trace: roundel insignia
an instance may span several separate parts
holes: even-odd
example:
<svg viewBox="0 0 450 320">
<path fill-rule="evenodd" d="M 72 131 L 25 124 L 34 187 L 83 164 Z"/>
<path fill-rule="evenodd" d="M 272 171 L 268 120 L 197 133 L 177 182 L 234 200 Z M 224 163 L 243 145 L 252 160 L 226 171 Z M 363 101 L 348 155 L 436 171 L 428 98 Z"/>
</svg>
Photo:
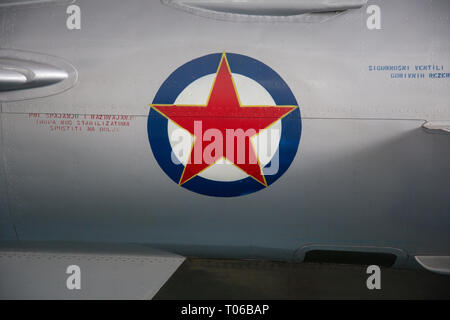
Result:
<svg viewBox="0 0 450 320">
<path fill-rule="evenodd" d="M 204 56 L 193 60 L 176 69 L 160 87 L 151 105 L 148 120 L 148 135 L 152 151 L 162 170 L 178 185 L 192 191 L 206 195 L 222 197 L 231 197 L 249 194 L 267 188 L 284 174 L 294 159 L 299 145 L 301 132 L 301 121 L 300 112 L 296 99 L 287 85 L 278 74 L 264 63 L 244 55 L 229 53 L 218 53 Z"/>
</svg>

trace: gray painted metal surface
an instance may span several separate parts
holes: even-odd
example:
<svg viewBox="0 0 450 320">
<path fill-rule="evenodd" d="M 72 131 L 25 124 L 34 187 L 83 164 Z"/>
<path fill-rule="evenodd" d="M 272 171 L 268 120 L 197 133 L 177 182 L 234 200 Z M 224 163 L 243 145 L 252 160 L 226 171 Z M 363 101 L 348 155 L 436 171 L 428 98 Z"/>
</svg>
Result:
<svg viewBox="0 0 450 320">
<path fill-rule="evenodd" d="M 450 256 L 416 256 L 415 258 L 420 265 L 426 269 L 433 272 L 442 274 L 446 275 L 450 275 Z"/>
<path fill-rule="evenodd" d="M 69 251 L 53 250 L 37 251 L 35 247 L 32 251 L 21 250 L 17 251 L 5 250 L 0 251 L 0 283 L 0 299 L 151 299 L 185 259 L 173 254 L 148 248 L 143 252 L 131 254 L 100 252 L 84 249 L 84 253 Z M 75 274 L 72 266 L 76 266 L 80 281 L 77 287 L 72 286 L 76 282 L 69 277 Z"/>
<path fill-rule="evenodd" d="M 379 5 L 382 11 L 382 29 L 368 30 L 366 7 L 349 10 L 321 23 L 224 21 L 199 17 L 164 5 L 158 1 L 76 1 L 82 11 L 81 30 L 69 30 L 66 26 L 66 3 L 57 2 L 38 6 L 0 7 L 0 16 L 4 26 L 0 39 L 1 50 L 32 52 L 67 61 L 77 72 L 64 90 L 43 89 L 38 98 L 24 90 L 24 99 L 3 100 L 1 107 L 2 169 L 0 173 L 0 197 L 1 239 L 10 240 L 16 237 L 30 241 L 72 241 L 144 243 L 182 254 L 208 257 L 292 259 L 297 249 L 310 244 L 321 246 L 361 246 L 398 249 L 410 255 L 450 255 L 450 167 L 450 138 L 445 132 L 434 134 L 421 127 L 425 121 L 450 121 L 450 83 L 448 78 L 435 78 L 433 68 L 450 69 L 450 40 L 448 36 L 450 5 L 449 1 L 369 1 L 368 5 Z M 223 199 L 203 196 L 178 187 L 161 170 L 151 152 L 147 135 L 149 104 L 164 80 L 179 66 L 197 57 L 223 51 L 245 54 L 264 62 L 278 72 L 288 84 L 299 102 L 303 128 L 299 150 L 288 172 L 270 188 L 247 196 Z M 124 116 L 124 125 L 112 130 L 78 131 L 73 124 L 84 119 L 103 120 L 104 115 Z"/>
</svg>

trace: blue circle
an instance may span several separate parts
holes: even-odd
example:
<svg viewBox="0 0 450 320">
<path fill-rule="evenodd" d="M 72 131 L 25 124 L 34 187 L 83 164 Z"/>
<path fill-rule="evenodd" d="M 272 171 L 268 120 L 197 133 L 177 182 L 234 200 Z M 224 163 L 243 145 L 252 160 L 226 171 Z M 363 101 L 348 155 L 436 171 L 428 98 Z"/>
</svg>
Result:
<svg viewBox="0 0 450 320">
<path fill-rule="evenodd" d="M 240 74 L 255 80 L 268 91 L 277 105 L 298 105 L 294 95 L 281 77 L 273 70 L 263 63 L 247 56 L 231 53 L 225 53 L 232 73 Z M 186 63 L 173 72 L 162 85 L 151 104 L 173 104 L 180 93 L 192 82 L 204 76 L 216 73 L 222 54 L 216 53 L 198 58 Z M 172 160 L 172 150 L 168 135 L 168 120 L 151 107 L 148 118 L 148 135 L 152 151 L 158 163 L 163 170 L 177 185 L 184 170 L 183 164 L 175 164 Z M 299 145 L 301 133 L 301 121 L 300 110 L 297 108 L 282 119 L 282 131 L 279 145 L 275 155 L 279 160 L 279 168 L 275 175 L 265 175 L 268 187 L 284 174 L 294 159 Z M 246 195 L 267 188 L 254 179 L 250 177 L 241 180 L 229 182 L 215 181 L 203 178 L 198 175 L 180 186 L 190 190 L 205 195 L 221 197 L 230 197 Z M 271 165 L 270 161 L 263 169 L 263 174 Z"/>
</svg>

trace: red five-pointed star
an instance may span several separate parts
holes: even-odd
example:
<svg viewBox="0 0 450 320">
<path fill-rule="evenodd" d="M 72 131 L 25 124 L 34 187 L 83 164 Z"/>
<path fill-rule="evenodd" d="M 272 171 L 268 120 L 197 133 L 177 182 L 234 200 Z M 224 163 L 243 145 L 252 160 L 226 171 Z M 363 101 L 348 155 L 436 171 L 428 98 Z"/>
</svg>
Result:
<svg viewBox="0 0 450 320">
<path fill-rule="evenodd" d="M 298 106 L 245 106 L 241 105 L 225 53 L 223 53 L 209 97 L 206 105 L 165 105 L 155 104 L 151 105 L 155 110 L 189 132 L 195 137 L 188 162 L 179 180 L 180 185 L 188 181 L 219 160 L 225 158 L 253 178 L 265 186 L 267 186 L 265 178 L 250 137 L 255 135 L 294 110 Z M 208 145 L 202 134 L 210 129 L 214 129 L 222 134 L 223 140 L 222 144 L 223 150 L 216 151 L 208 159 L 204 159 L 204 152 Z M 244 145 L 227 140 L 235 139 L 231 135 L 227 136 L 230 129 L 235 131 L 240 129 L 250 134 L 246 136 Z M 235 143 L 233 150 L 227 152 L 231 143 Z M 244 160 L 238 157 L 240 153 L 246 155 Z M 200 135 L 197 128 L 201 123 L 201 130 Z M 197 130 L 193 130 L 196 125 Z"/>
</svg>

